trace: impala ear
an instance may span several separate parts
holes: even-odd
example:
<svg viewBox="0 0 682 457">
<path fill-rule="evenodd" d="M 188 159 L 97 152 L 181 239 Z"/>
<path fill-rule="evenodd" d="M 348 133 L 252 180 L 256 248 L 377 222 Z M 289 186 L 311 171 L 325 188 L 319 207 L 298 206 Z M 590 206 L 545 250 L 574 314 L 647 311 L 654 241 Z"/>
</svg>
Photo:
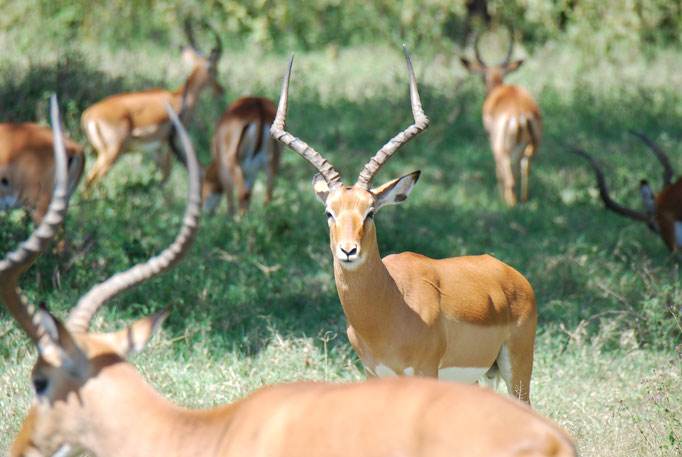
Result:
<svg viewBox="0 0 682 457">
<path fill-rule="evenodd" d="M 421 171 L 416 171 L 412 173 L 386 183 L 379 187 L 371 190 L 376 198 L 375 210 L 379 210 L 381 207 L 400 203 L 406 199 L 412 190 L 420 175 Z"/>
<path fill-rule="evenodd" d="M 78 378 L 82 378 L 87 372 L 88 363 L 87 358 L 81 349 L 76 343 L 72 335 L 60 321 L 48 311 L 42 302 L 40 308 L 34 315 L 34 321 L 37 325 L 38 329 L 38 338 L 36 342 L 36 346 L 42 359 L 51 366 L 64 370 L 73 377 Z"/>
<path fill-rule="evenodd" d="M 151 337 L 170 313 L 170 309 L 166 309 L 152 315 L 139 319 L 127 328 L 107 335 L 113 345 L 118 353 L 124 356 L 128 356 L 142 350 L 146 345 Z"/>
<path fill-rule="evenodd" d="M 482 74 L 485 72 L 485 67 L 480 63 L 475 61 L 471 61 L 463 57 L 460 57 L 460 60 L 462 63 L 467 69 L 469 71 L 473 73 Z"/>
<path fill-rule="evenodd" d="M 326 205 L 326 200 L 328 196 L 329 192 L 329 187 L 326 181 L 323 176 L 318 172 L 314 177 L 312 182 L 314 191 L 319 201 Z"/>
<path fill-rule="evenodd" d="M 521 66 L 524 61 L 523 59 L 519 59 L 521 60 L 512 61 L 508 63 L 504 66 L 505 73 L 507 73 L 515 71 Z"/>
<path fill-rule="evenodd" d="M 197 53 L 191 46 L 184 45 L 180 47 L 181 58 L 190 65 L 195 66 L 199 62 L 200 57 Z"/>
</svg>

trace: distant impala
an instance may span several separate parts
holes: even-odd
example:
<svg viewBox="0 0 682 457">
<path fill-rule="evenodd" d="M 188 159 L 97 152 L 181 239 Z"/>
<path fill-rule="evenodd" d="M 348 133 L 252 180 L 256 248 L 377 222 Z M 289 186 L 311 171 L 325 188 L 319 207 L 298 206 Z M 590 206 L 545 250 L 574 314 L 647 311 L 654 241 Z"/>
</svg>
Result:
<svg viewBox="0 0 682 457">
<path fill-rule="evenodd" d="M 275 179 L 279 172 L 280 154 L 281 145 L 271 138 L 269 131 L 276 114 L 276 107 L 269 99 L 258 97 L 244 97 L 231 104 L 217 122 L 211 146 L 212 160 L 206 171 L 203 183 L 202 199 L 209 214 L 213 213 L 219 201 L 222 191 L 226 194 L 229 214 L 233 216 L 236 212 L 232 189 L 236 190 L 239 213 L 245 213 L 248 208 L 255 179 L 260 170 L 265 170 L 267 178 L 265 204 L 270 203 Z"/>
<path fill-rule="evenodd" d="M 162 171 L 162 182 L 166 181 L 170 173 L 171 159 L 168 140 L 171 133 L 171 123 L 163 102 L 170 103 L 174 110 L 183 112 L 183 118 L 193 110 L 203 89 L 210 87 L 217 96 L 224 91 L 217 80 L 217 64 L 223 50 L 218 34 L 211 29 L 215 36 L 216 45 L 206 58 L 196 47 L 189 22 L 186 25 L 186 34 L 191 47 L 183 46 L 183 57 L 191 62 L 194 68 L 185 84 L 176 90 L 154 89 L 110 96 L 86 109 L 81 116 L 82 127 L 88 140 L 95 150 L 97 159 L 86 180 L 88 187 L 97 179 L 106 175 L 119 157 L 125 152 L 135 150 L 150 150 L 155 152 L 155 158 Z"/>
<path fill-rule="evenodd" d="M 0 123 L 0 210 L 14 209 L 25 204 L 36 226 L 42 221 L 52 197 L 55 169 L 53 135 L 49 127 L 33 123 Z M 75 190 L 81 177 L 84 164 L 83 147 L 69 138 L 64 138 L 65 146 L 68 156 L 69 177 L 68 190 L 69 195 Z"/>
<path fill-rule="evenodd" d="M 20 296 L 16 283 L 54 236 L 67 208 L 65 152 L 57 140 L 57 184 L 47 217 L 30 238 L 0 261 L 0 300 L 36 347 L 39 355 L 31 373 L 34 396 L 28 415 L 9 450 L 9 457 L 64 457 L 86 453 L 100 457 L 176 457 L 199 456 L 228 457 L 363 457 L 386 456 L 423 457 L 465 456 L 470 457 L 576 457 L 576 450 L 570 435 L 517 401 L 477 387 L 417 378 L 375 380 L 361 383 L 292 383 L 267 387 L 231 404 L 207 410 L 186 409 L 168 402 L 125 360 L 128 355 L 142 349 L 169 312 L 165 311 L 140 319 L 121 331 L 106 333 L 88 332 L 91 320 L 99 307 L 116 295 L 172 267 L 186 253 L 193 240 L 199 221 L 199 165 L 180 123 L 174 118 L 186 152 L 190 179 L 190 193 L 181 231 L 172 245 L 160 255 L 106 280 L 81 298 L 64 324 L 45 309 L 26 305 L 26 299 Z M 54 104 L 53 124 L 58 130 L 58 115 Z"/>
<path fill-rule="evenodd" d="M 663 180 L 664 188 L 655 195 L 646 180 L 642 180 L 640 186 L 640 192 L 645 209 L 644 213 L 621 206 L 610 198 L 602 170 L 597 161 L 585 151 L 575 148 L 567 148 L 571 151 L 588 159 L 595 172 L 601 197 L 607 209 L 624 216 L 646 223 L 649 228 L 660 236 L 672 253 L 682 257 L 682 176 L 672 183 L 673 171 L 669 161 L 663 150 L 658 147 L 647 137 L 643 133 L 632 132 L 646 143 L 652 150 L 664 168 Z"/>
<path fill-rule="evenodd" d="M 308 160 L 319 172 L 313 180 L 314 192 L 324 205 L 329 226 L 335 278 L 340 300 L 347 318 L 348 337 L 370 376 L 420 375 L 473 383 L 484 375 L 500 374 L 507 384 L 508 392 L 530 403 L 529 395 L 537 317 L 534 293 L 529 283 L 518 271 L 488 255 L 459 257 L 437 260 L 409 252 L 380 257 L 374 220 L 377 211 L 384 206 L 400 203 L 407 198 L 419 176 L 418 171 L 372 189 L 371 182 L 382 166 L 400 147 L 428 127 L 429 123 L 422 108 L 411 63 L 405 49 L 410 83 L 410 97 L 415 123 L 394 137 L 371 158 L 352 187 L 345 186 L 331 164 L 304 142 L 285 131 L 288 91 L 293 55 L 284 80 L 277 116 L 271 130 L 273 136 Z"/>
<path fill-rule="evenodd" d="M 460 59 L 470 72 L 477 73 L 483 76 L 487 96 L 483 106 L 483 124 L 488 133 L 496 165 L 496 174 L 501 195 L 509 206 L 516 205 L 515 182 L 515 175 L 520 174 L 521 180 L 520 201 L 528 200 L 529 184 L 530 162 L 540 144 L 542 136 L 542 118 L 536 101 L 527 90 L 519 86 L 503 84 L 505 75 L 518 69 L 524 60 L 510 61 L 514 44 L 513 32 L 506 59 L 501 64 L 494 66 L 487 66 L 482 59 L 478 47 L 479 37 L 476 38 L 474 49 L 477 61 L 473 62 L 460 56 Z"/>
</svg>

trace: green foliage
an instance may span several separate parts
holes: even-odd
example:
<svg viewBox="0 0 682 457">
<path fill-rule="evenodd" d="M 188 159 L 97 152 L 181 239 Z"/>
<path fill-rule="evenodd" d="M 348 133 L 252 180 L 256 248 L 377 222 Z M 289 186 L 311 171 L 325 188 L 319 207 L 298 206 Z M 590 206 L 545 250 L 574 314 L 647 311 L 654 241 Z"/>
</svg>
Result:
<svg viewBox="0 0 682 457">
<path fill-rule="evenodd" d="M 116 48 L 151 42 L 161 45 L 184 42 L 181 32 L 184 18 L 207 19 L 219 29 L 222 36 L 233 47 L 252 45 L 257 49 L 285 51 L 331 48 L 370 43 L 394 44 L 403 42 L 426 49 L 450 49 L 453 40 L 464 45 L 470 30 L 487 28 L 477 17 L 469 17 L 465 0 L 371 0 L 258 0 L 247 2 L 239 0 L 179 1 L 167 0 L 111 0 L 103 3 L 80 0 L 29 0 L 21 2 L 1 0 L 0 28 L 10 30 L 13 24 L 23 23 L 30 34 L 10 33 L 11 47 L 29 51 L 34 39 L 69 41 L 86 41 Z M 513 25 L 527 45 L 541 45 L 550 40 L 575 42 L 586 51 L 605 53 L 616 47 L 636 45 L 679 45 L 682 34 L 682 7 L 679 1 L 655 0 L 559 0 L 490 0 L 485 2 L 492 19 L 492 28 Z"/>
</svg>

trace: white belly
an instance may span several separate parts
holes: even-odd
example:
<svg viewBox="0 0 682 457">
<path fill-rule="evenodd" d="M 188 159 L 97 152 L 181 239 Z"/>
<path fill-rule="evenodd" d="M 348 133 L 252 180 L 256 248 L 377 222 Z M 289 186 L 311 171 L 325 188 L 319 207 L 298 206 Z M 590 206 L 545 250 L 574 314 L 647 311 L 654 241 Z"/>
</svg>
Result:
<svg viewBox="0 0 682 457">
<path fill-rule="evenodd" d="M 490 368 L 476 367 L 448 367 L 439 369 L 438 374 L 439 380 L 466 383 L 474 383 L 484 375 Z M 396 377 L 397 375 L 392 369 L 382 364 L 376 366 L 374 372 L 366 367 L 365 367 L 367 371 L 381 378 Z M 409 367 L 403 371 L 402 375 L 409 376 L 415 376 L 415 368 Z"/>
<path fill-rule="evenodd" d="M 131 140 L 127 148 L 129 152 L 137 152 L 146 154 L 151 153 L 155 154 L 160 150 L 162 145 L 161 141 L 149 141 Z"/>
</svg>

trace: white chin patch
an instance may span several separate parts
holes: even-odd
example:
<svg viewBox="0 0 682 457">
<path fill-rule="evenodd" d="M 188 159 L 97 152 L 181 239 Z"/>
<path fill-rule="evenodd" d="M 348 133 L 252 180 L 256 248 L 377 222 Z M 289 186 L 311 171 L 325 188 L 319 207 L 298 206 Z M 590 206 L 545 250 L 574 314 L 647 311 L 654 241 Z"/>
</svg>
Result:
<svg viewBox="0 0 682 457">
<path fill-rule="evenodd" d="M 338 261 L 341 266 L 343 269 L 351 271 L 357 269 L 364 261 L 364 256 L 362 256 L 352 261 L 343 261 L 339 259 Z"/>
</svg>

